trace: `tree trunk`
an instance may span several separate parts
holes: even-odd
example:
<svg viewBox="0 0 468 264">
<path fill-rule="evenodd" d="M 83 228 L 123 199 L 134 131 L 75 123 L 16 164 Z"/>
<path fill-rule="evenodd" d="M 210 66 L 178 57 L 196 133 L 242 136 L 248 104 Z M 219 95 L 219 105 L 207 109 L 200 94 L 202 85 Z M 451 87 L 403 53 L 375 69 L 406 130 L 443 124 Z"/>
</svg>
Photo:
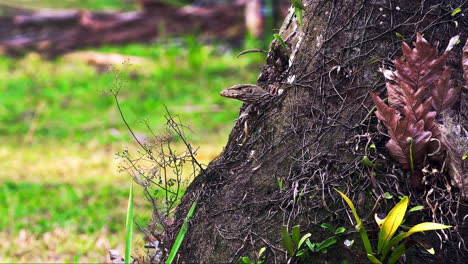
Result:
<svg viewBox="0 0 468 264">
<path fill-rule="evenodd" d="M 465 13 L 468 7 L 467 0 L 442 0 L 414 1 L 398 0 L 354 1 L 304 0 L 305 8 L 303 26 L 299 26 L 292 9 L 283 23 L 280 34 L 287 46 L 288 52 L 275 39 L 257 83 L 275 96 L 273 100 L 258 106 L 249 116 L 246 127 L 243 120 L 237 123 L 221 156 L 210 163 L 205 173 L 198 176 L 188 188 L 176 214 L 176 219 L 182 222 L 195 197 L 199 195 L 199 202 L 181 249 L 179 259 L 187 263 L 211 263 L 238 262 L 240 257 L 248 256 L 253 259 L 260 248 L 267 247 L 267 263 L 286 263 L 288 257 L 281 241 L 280 227 L 299 225 L 302 233 L 312 233 L 311 242 L 320 242 L 332 235 L 319 226 L 323 223 L 346 227 L 347 231 L 327 253 L 314 253 L 307 263 L 340 263 L 343 259 L 353 263 L 368 262 L 362 243 L 350 220 L 354 221 L 346 205 L 333 188 L 343 191 L 354 202 L 375 247 L 379 229 L 372 219 L 376 203 L 376 212 L 388 212 L 398 201 L 397 196 L 410 196 L 410 206 L 423 205 L 425 209 L 411 215 L 404 224 L 409 226 L 426 221 L 448 224 L 456 227 L 444 232 L 427 232 L 436 251 L 435 257 L 415 247 L 406 254 L 406 258 L 414 263 L 433 262 L 462 263 L 468 254 L 466 243 L 466 204 L 461 203 L 456 188 L 447 188 L 443 179 L 432 179 L 422 192 L 414 193 L 409 188 L 408 173 L 388 155 L 384 145 L 389 138 L 382 134 L 385 130 L 373 114 L 368 115 L 374 105 L 369 95 L 370 90 L 385 98 L 385 81 L 379 67 L 392 68 L 394 56 L 401 54 L 400 48 L 403 37 L 409 44 L 419 31 L 432 44 L 438 43 L 442 52 L 451 37 L 460 34 L 461 44 L 466 41 L 468 30 L 467 14 L 451 16 L 451 11 L 458 7 Z M 459 87 L 463 81 L 460 61 L 461 45 L 456 45 L 448 62 L 454 69 L 452 76 Z M 466 101 L 467 90 L 464 89 L 451 114 L 459 117 L 459 123 L 466 128 L 468 108 Z M 370 156 L 379 167 L 375 171 L 361 164 L 364 155 Z M 354 240 L 355 244 L 350 249 L 343 244 L 344 239 Z M 378 199 L 386 192 L 392 194 L 394 199 Z"/>
</svg>

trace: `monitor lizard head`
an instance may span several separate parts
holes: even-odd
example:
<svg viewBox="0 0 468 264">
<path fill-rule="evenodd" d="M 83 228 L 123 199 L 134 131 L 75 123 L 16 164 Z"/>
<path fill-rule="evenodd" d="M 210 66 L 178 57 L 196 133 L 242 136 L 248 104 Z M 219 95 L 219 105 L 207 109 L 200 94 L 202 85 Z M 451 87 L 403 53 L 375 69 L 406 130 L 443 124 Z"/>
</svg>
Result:
<svg viewBox="0 0 468 264">
<path fill-rule="evenodd" d="M 266 98 L 272 96 L 262 88 L 256 85 L 250 84 L 238 84 L 231 87 L 225 89 L 220 92 L 220 95 L 224 97 L 235 99 L 248 103 L 255 103 L 260 101 Z"/>
</svg>

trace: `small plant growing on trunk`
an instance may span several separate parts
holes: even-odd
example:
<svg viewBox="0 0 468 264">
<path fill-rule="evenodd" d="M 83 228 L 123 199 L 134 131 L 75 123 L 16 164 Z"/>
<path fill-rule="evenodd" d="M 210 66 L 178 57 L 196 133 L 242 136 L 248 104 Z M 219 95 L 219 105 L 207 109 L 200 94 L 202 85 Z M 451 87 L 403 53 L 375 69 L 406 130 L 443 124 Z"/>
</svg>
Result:
<svg viewBox="0 0 468 264">
<path fill-rule="evenodd" d="M 458 37 L 452 38 L 448 48 L 441 56 L 437 57 L 437 49 L 432 47 L 421 35 L 417 33 L 417 40 L 413 43 L 415 47 L 411 49 L 409 45 L 403 42 L 402 47 L 403 56 L 395 58 L 395 71 L 383 69 L 383 74 L 387 80 L 386 84 L 388 96 L 388 106 L 377 94 L 371 93 L 377 109 L 376 115 L 384 124 L 387 128 L 390 139 L 386 146 L 392 157 L 400 163 L 404 168 L 411 171 L 411 184 L 414 189 L 421 188 L 421 169 L 429 156 L 433 159 L 443 159 L 445 150 L 450 147 L 442 138 L 438 123 L 442 118 L 442 114 L 454 104 L 458 97 L 461 87 L 453 87 L 451 77 L 452 69 L 445 65 L 450 50 L 457 41 Z"/>
<path fill-rule="evenodd" d="M 406 238 L 415 233 L 420 232 L 450 228 L 451 226 L 436 223 L 428 222 L 418 224 L 409 229 L 408 231 L 397 234 L 396 232 L 403 222 L 405 217 L 409 200 L 407 196 L 403 197 L 399 203 L 391 210 L 385 219 L 379 224 L 380 230 L 378 238 L 378 242 L 377 251 L 374 251 L 369 239 L 366 231 L 358 215 L 354 205 L 350 199 L 343 193 L 335 189 L 345 201 L 351 209 L 357 223 L 356 228 L 359 232 L 363 241 L 368 258 L 372 263 L 379 264 L 386 263 L 391 264 L 396 263 L 399 259 L 407 250 L 407 242 Z M 434 255 L 432 248 L 427 250 Z"/>
</svg>

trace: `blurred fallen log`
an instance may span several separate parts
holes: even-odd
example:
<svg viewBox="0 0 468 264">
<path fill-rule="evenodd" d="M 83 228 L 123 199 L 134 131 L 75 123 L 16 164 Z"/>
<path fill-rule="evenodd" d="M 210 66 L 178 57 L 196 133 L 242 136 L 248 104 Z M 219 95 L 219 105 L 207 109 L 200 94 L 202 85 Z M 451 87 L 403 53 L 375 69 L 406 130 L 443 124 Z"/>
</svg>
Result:
<svg viewBox="0 0 468 264">
<path fill-rule="evenodd" d="M 151 65 L 151 60 L 147 59 L 143 57 L 133 56 L 126 55 L 114 53 L 103 53 L 92 51 L 76 51 L 65 54 L 63 57 L 65 60 L 76 61 L 80 61 L 100 69 L 104 70 L 113 66 L 126 64 L 133 65 Z"/>
<path fill-rule="evenodd" d="M 240 39 L 245 33 L 243 2 L 239 2 L 222 5 L 211 8 L 192 7 L 178 8 L 164 3 L 143 1 L 141 11 L 120 13 L 114 12 L 101 12 L 79 11 L 48 13 L 41 12 L 11 16 L 4 16 L 0 17 L 2 24 L 0 31 L 0 52 L 12 55 L 20 55 L 28 51 L 35 51 L 48 56 L 56 56 L 79 48 L 109 44 L 119 44 L 131 42 L 147 42 L 162 37 L 182 36 L 191 33 L 197 32 L 202 34 L 196 34 L 202 39 Z"/>
</svg>

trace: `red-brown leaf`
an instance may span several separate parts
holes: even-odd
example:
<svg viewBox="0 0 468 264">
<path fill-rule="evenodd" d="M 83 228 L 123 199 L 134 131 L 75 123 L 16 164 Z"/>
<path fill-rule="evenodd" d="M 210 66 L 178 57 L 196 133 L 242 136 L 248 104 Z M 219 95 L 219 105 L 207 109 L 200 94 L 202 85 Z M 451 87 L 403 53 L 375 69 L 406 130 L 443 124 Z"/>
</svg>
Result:
<svg viewBox="0 0 468 264">
<path fill-rule="evenodd" d="M 375 103 L 377 110 L 376 115 L 384 124 L 387 127 L 390 139 L 386 146 L 390 153 L 397 161 L 401 163 L 404 168 L 409 169 L 410 167 L 410 143 L 407 142 L 408 137 L 413 138 L 413 165 L 416 167 L 423 163 L 427 153 L 427 145 L 432 135 L 431 131 L 425 131 L 425 124 L 423 120 L 417 121 L 412 112 L 405 112 L 405 118 L 401 119 L 397 111 L 394 109 L 386 105 L 378 96 L 371 92 L 371 96 Z M 426 113 L 427 119 L 433 121 L 433 117 L 435 117 L 435 112 Z"/>
<path fill-rule="evenodd" d="M 435 120 L 437 115 L 450 107 L 457 99 L 460 88 L 453 88 L 450 78 L 451 69 L 444 64 L 448 56 L 448 51 L 437 58 L 437 49 L 433 47 L 418 33 L 413 50 L 407 43 L 402 43 L 402 50 L 403 56 L 395 58 L 395 71 L 382 70 L 387 80 L 386 84 L 389 101 L 389 105 L 385 104 L 377 95 L 371 94 L 377 108 L 376 115 L 384 124 L 387 128 L 390 139 L 386 146 L 392 156 L 406 168 L 410 168 L 410 144 L 407 140 L 410 136 L 413 140 L 412 147 L 414 167 L 421 166 L 427 156 L 428 151 L 431 146 L 430 141 L 431 137 L 440 138 L 441 134 Z M 463 50 L 463 57 L 464 77 L 468 88 L 468 41 Z"/>
<path fill-rule="evenodd" d="M 444 53 L 440 57 L 436 59 L 437 49 L 432 47 L 419 33 L 417 36 L 417 41 L 412 44 L 416 47 L 412 50 L 404 41 L 402 44 L 402 50 L 405 60 L 401 58 L 396 58 L 395 63 L 396 70 L 395 75 L 397 78 L 396 82 L 404 82 L 412 88 L 413 92 L 417 92 L 420 88 L 428 92 L 427 89 L 434 84 L 434 83 L 439 77 L 442 72 L 448 53 Z"/>
<path fill-rule="evenodd" d="M 432 105 L 436 111 L 436 112 L 441 113 L 451 107 L 458 97 L 459 92 L 461 87 L 453 88 L 452 85 L 452 81 L 450 80 L 451 74 L 452 69 L 449 67 L 445 67 L 445 68 L 439 79 L 435 84 L 435 86 L 432 90 Z"/>
</svg>

